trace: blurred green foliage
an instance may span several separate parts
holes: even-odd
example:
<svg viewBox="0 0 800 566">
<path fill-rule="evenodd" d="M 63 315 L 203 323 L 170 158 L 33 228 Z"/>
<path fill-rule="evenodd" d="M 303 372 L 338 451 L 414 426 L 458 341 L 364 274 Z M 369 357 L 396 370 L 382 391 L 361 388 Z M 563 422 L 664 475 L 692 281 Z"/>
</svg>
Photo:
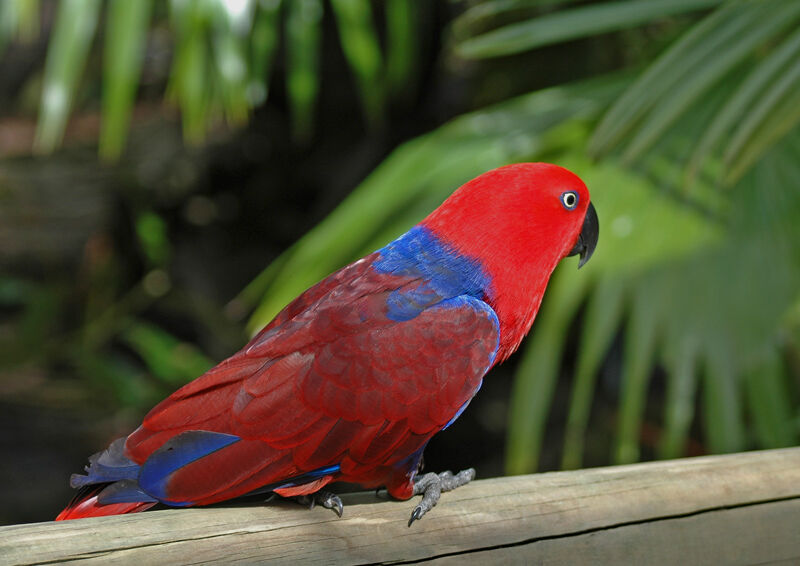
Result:
<svg viewBox="0 0 800 566">
<path fill-rule="evenodd" d="M 255 332 L 301 291 L 349 261 L 385 244 L 422 218 L 461 183 L 491 168 L 517 161 L 546 160 L 570 167 L 588 183 L 603 232 L 595 257 L 578 275 L 569 259 L 555 273 L 533 331 L 522 347 L 508 418 L 507 471 L 519 474 L 537 469 L 558 379 L 568 378 L 570 389 L 561 460 L 563 468 L 581 467 L 601 370 L 613 349 L 621 349 L 611 461 L 625 463 L 643 458 L 645 416 L 654 376 L 664 372 L 663 406 L 657 409 L 658 434 L 647 455 L 668 458 L 685 454 L 692 426 L 699 424 L 707 451 L 720 452 L 795 444 L 800 436 L 800 400 L 796 360 L 800 347 L 800 152 L 800 4 L 794 0 L 636 0 L 604 2 L 565 0 L 489 0 L 448 4 L 455 15 L 443 55 L 456 65 L 503 65 L 509 74 L 537 73 L 525 65 L 526 52 L 597 36 L 624 51 L 633 42 L 657 45 L 618 60 L 613 74 L 588 63 L 580 81 L 537 90 L 479 107 L 399 146 L 326 218 L 289 249 L 238 295 L 234 304 L 253 313 L 248 329 Z M 310 140 L 321 81 L 322 17 L 330 9 L 367 125 L 377 129 L 385 122 L 388 99 L 406 93 L 418 69 L 416 34 L 418 4 L 410 0 L 245 0 L 236 3 L 211 0 L 136 1 L 66 0 L 58 5 L 44 72 L 36 149 L 50 152 L 59 145 L 96 29 L 103 29 L 101 156 L 115 160 L 122 153 L 140 78 L 144 46 L 154 25 L 165 26 L 175 46 L 165 98 L 181 110 L 185 140 L 198 143 L 222 117 L 231 125 L 242 124 L 268 97 L 271 72 L 283 44 L 287 95 L 296 140 Z M 61 303 L 55 286 L 11 278 L 0 279 L 0 306 L 13 312 L 18 333 L 0 340 L 3 360 L 20 360 L 33 348 L 75 364 L 128 404 L 145 408 L 165 390 L 198 375 L 212 363 L 203 352 L 146 321 L 141 313 L 171 287 L 168 272 L 171 250 L 164 219 L 148 208 L 135 210 L 136 241 L 145 273 L 134 289 L 121 289 L 118 260 L 98 254 L 83 279 L 87 302 L 80 330 L 63 342 L 48 341 Z M 38 5 L 7 0 L 0 19 L 0 49 L 12 36 L 30 37 L 37 26 Z M 565 376 L 564 359 L 574 360 L 574 371 Z M 114 351 L 98 347 L 111 341 L 122 346 Z M 135 354 L 146 372 L 122 352 Z"/>
<path fill-rule="evenodd" d="M 412 0 L 392 0 L 385 9 L 390 38 L 385 59 L 382 54 L 370 0 L 266 0 L 174 0 L 154 3 L 150 0 L 66 0 L 58 3 L 53 32 L 50 38 L 34 148 L 48 154 L 61 144 L 75 95 L 98 27 L 104 32 L 102 108 L 103 121 L 99 149 L 101 156 L 112 161 L 118 159 L 124 147 L 141 71 L 148 33 L 152 27 L 167 26 L 175 44 L 169 83 L 165 97 L 182 112 L 185 140 L 198 144 L 222 115 L 230 125 L 242 125 L 254 107 L 264 103 L 269 92 L 270 74 L 282 28 L 286 45 L 287 86 L 296 140 L 307 141 L 312 133 L 320 79 L 319 56 L 323 11 L 332 8 L 344 54 L 360 92 L 365 118 L 373 128 L 383 124 L 386 93 L 403 94 L 409 86 L 414 49 L 414 8 Z M 25 0 L 7 0 L 0 10 L 0 54 L 6 41 L 16 33 L 23 38 L 35 37 L 39 5 Z"/>
</svg>

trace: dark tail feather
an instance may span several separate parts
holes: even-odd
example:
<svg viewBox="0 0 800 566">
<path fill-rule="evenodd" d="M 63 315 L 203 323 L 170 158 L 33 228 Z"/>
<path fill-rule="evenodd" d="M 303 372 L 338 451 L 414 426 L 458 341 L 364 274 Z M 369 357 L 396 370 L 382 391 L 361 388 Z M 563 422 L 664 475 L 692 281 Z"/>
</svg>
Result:
<svg viewBox="0 0 800 566">
<path fill-rule="evenodd" d="M 64 510 L 56 517 L 56 521 L 93 517 L 132 513 L 144 511 L 155 505 L 158 502 L 138 502 L 103 504 L 98 503 L 98 494 L 109 484 L 95 484 L 85 486 L 79 490 Z"/>
</svg>

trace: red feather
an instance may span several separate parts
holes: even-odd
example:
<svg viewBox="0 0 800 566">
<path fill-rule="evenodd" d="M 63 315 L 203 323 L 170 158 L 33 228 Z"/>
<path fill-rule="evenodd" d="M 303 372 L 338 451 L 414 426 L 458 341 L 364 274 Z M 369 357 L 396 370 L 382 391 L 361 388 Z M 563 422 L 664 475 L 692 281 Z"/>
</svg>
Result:
<svg viewBox="0 0 800 566">
<path fill-rule="evenodd" d="M 79 491 L 65 509 L 61 511 L 55 519 L 56 521 L 122 514 L 144 511 L 157 504 L 154 502 L 145 502 L 125 503 L 102 505 L 97 502 L 97 497 L 99 493 L 106 485 L 100 485 L 98 486 L 92 486 Z"/>
</svg>

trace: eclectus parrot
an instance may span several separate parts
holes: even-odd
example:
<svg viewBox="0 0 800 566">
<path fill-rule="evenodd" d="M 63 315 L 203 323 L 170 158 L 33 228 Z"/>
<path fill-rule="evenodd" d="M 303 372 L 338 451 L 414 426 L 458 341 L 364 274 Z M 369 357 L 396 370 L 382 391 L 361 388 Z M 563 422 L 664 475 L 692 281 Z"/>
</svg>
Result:
<svg viewBox="0 0 800 566">
<path fill-rule="evenodd" d="M 547 163 L 524 163 L 494 169 L 463 185 L 418 225 L 384 247 L 326 277 L 290 303 L 240 351 L 175 392 L 150 411 L 139 428 L 90 458 L 85 475 L 72 475 L 70 485 L 81 490 L 56 520 L 136 512 L 160 503 L 176 507 L 205 505 L 257 493 L 299 496 L 342 514 L 342 500 L 323 488 L 331 482 L 351 482 L 366 488 L 386 487 L 390 495 L 402 501 L 420 493 L 423 497 L 412 513 L 409 525 L 436 505 L 440 494 L 471 481 L 475 470 L 418 475 L 423 450 L 432 436 L 451 425 L 470 403 L 488 370 L 514 352 L 532 325 L 551 273 L 563 257 L 580 254 L 579 268 L 590 258 L 598 238 L 598 220 L 585 184 L 569 170 Z"/>
</svg>

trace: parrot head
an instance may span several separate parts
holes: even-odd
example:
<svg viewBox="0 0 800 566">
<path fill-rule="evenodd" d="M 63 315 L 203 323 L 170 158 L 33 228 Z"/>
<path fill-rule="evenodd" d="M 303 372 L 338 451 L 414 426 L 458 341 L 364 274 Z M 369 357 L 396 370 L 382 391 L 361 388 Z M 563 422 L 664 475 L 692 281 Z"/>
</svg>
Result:
<svg viewBox="0 0 800 566">
<path fill-rule="evenodd" d="M 501 343 L 497 361 L 504 359 L 514 351 L 530 328 L 537 312 L 549 278 L 559 261 L 568 256 L 579 255 L 579 268 L 588 261 L 597 245 L 599 222 L 586 185 L 573 173 L 559 166 L 545 163 L 523 163 L 502 167 L 488 172 L 463 185 L 421 223 L 458 253 L 473 258 L 481 265 L 490 282 L 485 299 L 497 313 L 501 328 Z"/>
</svg>

